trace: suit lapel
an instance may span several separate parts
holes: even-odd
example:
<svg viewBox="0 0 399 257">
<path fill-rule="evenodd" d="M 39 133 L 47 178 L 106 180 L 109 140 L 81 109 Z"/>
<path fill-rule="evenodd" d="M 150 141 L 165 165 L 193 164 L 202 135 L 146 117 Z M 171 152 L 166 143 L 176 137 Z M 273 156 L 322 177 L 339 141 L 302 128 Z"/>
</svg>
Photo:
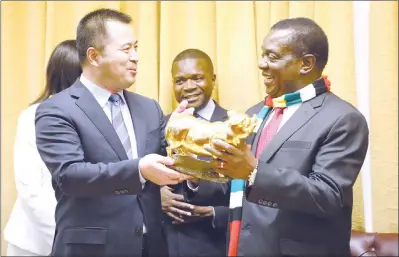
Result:
<svg viewBox="0 0 399 257">
<path fill-rule="evenodd" d="M 135 100 L 136 96 L 135 93 L 124 91 L 124 96 L 126 100 L 129 109 L 133 124 L 135 134 L 138 156 L 139 157 L 143 157 L 145 152 L 146 134 L 146 110 L 143 106 L 139 104 L 139 101 Z"/>
<path fill-rule="evenodd" d="M 215 102 L 215 108 L 210 120 L 210 122 L 223 121 L 227 120 L 228 118 L 227 111 Z"/>
<path fill-rule="evenodd" d="M 274 136 L 267 146 L 265 148 L 260 156 L 260 160 L 267 162 L 281 146 L 286 140 L 305 124 L 318 112 L 318 108 L 324 100 L 326 94 L 322 94 L 308 101 L 303 103 L 298 110 L 294 113 Z M 258 141 L 261 133 L 260 130 L 255 139 L 256 145 Z M 256 152 L 256 146 L 251 150 Z"/>
<path fill-rule="evenodd" d="M 108 118 L 97 101 L 87 88 L 78 80 L 71 87 L 71 95 L 78 98 L 76 101 L 76 105 L 84 112 L 101 133 L 113 149 L 120 159 L 120 160 L 124 160 L 128 159 L 125 151 L 122 145 L 116 132 Z"/>
</svg>

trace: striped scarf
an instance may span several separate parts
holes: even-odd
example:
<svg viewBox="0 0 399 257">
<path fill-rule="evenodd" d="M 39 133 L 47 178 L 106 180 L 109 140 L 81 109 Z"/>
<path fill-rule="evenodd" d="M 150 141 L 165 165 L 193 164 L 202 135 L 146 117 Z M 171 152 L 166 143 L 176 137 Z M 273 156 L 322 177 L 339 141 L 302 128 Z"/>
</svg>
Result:
<svg viewBox="0 0 399 257">
<path fill-rule="evenodd" d="M 284 95 L 273 99 L 270 95 L 266 97 L 265 104 L 258 114 L 257 113 L 258 123 L 254 133 L 256 133 L 271 109 L 274 107 L 287 107 L 298 103 L 305 102 L 323 93 L 330 91 L 330 82 L 327 78 L 326 75 L 311 84 L 295 92 Z M 233 179 L 231 183 L 231 189 L 229 209 L 230 237 L 229 243 L 228 256 L 237 256 L 237 251 L 240 231 L 242 214 L 242 209 L 243 199 L 246 182 L 246 180 L 238 179 Z"/>
</svg>

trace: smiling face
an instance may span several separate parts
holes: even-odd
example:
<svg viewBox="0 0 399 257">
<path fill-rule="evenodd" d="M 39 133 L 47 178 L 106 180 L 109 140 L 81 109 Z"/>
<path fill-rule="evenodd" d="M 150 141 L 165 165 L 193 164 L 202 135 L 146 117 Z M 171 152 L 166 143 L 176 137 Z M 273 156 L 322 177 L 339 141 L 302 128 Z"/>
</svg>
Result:
<svg viewBox="0 0 399 257">
<path fill-rule="evenodd" d="M 289 40 L 292 30 L 271 30 L 264 40 L 262 47 L 262 59 L 259 64 L 259 68 L 262 72 L 262 76 L 264 77 L 264 81 L 266 93 L 274 98 L 284 94 L 293 92 L 299 89 L 303 85 L 300 85 L 301 81 L 301 77 L 302 59 L 295 55 L 292 45 L 295 42 L 290 42 Z"/>
<path fill-rule="evenodd" d="M 216 76 L 213 72 L 212 64 L 205 60 L 200 58 L 188 58 L 173 63 L 172 68 L 172 75 L 175 97 L 178 102 L 184 100 L 188 100 L 188 108 L 193 107 L 197 111 L 205 107 L 211 98 Z"/>
<path fill-rule="evenodd" d="M 137 63 L 139 59 L 137 51 L 137 41 L 134 34 L 133 29 L 129 24 L 125 24 L 117 21 L 107 21 L 106 24 L 107 35 L 102 52 L 100 50 L 97 58 L 98 68 L 100 72 L 101 82 L 103 85 L 107 85 L 108 89 L 116 92 L 130 87 L 136 81 L 137 67 Z"/>
</svg>

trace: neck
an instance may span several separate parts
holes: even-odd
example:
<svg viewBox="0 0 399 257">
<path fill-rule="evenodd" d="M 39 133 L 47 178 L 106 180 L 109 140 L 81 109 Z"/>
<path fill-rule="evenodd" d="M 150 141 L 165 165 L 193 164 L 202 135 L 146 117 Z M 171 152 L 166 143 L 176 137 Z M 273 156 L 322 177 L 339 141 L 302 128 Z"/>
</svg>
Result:
<svg viewBox="0 0 399 257">
<path fill-rule="evenodd" d="M 196 109 L 195 108 L 195 112 L 197 112 L 203 110 L 208 104 L 211 99 L 212 98 L 208 99 L 208 101 L 207 101 L 202 105 Z"/>
<path fill-rule="evenodd" d="M 297 91 L 307 86 L 317 80 L 321 78 L 321 74 L 309 74 L 308 76 L 304 77 L 303 78 L 299 80 L 297 85 L 292 92 L 286 92 L 288 93 L 292 93 Z"/>
<path fill-rule="evenodd" d="M 83 73 L 82 71 L 83 76 L 98 86 L 105 89 L 110 92 L 112 93 L 116 93 L 116 92 L 105 85 L 101 80 L 97 74 L 95 74 L 96 72 L 92 70 L 88 69 L 83 69 Z"/>
</svg>

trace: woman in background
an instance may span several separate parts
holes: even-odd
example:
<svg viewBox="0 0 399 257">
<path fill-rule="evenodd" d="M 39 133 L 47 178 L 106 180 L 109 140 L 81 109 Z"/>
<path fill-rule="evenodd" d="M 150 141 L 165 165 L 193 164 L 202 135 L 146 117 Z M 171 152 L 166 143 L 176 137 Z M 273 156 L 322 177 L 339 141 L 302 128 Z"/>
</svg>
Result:
<svg viewBox="0 0 399 257">
<path fill-rule="evenodd" d="M 4 231 L 4 236 L 7 243 L 7 256 L 46 256 L 50 254 L 52 246 L 55 228 L 54 214 L 56 205 L 56 201 L 51 182 L 51 174 L 41 159 L 36 147 L 35 128 L 35 113 L 37 108 L 40 103 L 55 94 L 71 86 L 82 72 L 78 56 L 75 40 L 66 40 L 57 45 L 53 51 L 48 62 L 46 73 L 46 79 L 47 83 L 43 92 L 27 109 L 23 110 L 19 116 L 14 148 L 14 173 L 17 192 L 17 198 L 8 222 Z"/>
</svg>

